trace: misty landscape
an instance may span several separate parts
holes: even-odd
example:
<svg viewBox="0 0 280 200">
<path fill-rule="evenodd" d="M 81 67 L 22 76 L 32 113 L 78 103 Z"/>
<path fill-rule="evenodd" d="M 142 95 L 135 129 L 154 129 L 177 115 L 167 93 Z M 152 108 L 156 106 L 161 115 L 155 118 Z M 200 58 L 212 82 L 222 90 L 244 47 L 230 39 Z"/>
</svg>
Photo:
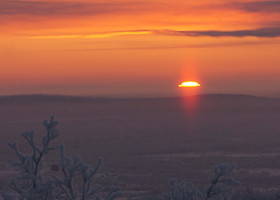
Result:
<svg viewBox="0 0 280 200">
<path fill-rule="evenodd" d="M 171 0 L 0 0 L 0 200 L 280 200 L 280 0 L 197 0 L 193 1 Z"/>
<path fill-rule="evenodd" d="M 0 97 L 0 130 L 1 134 L 0 157 L 0 191 L 7 190 L 7 184 L 18 172 L 10 163 L 16 159 L 15 153 L 8 147 L 7 142 L 16 141 L 21 152 L 30 153 L 29 147 L 20 135 L 25 130 L 34 130 L 34 138 L 38 143 L 45 132 L 42 121 L 49 118 L 53 115 L 59 123 L 57 127 L 60 135 L 53 144 L 63 144 L 67 155 L 71 157 L 78 155 L 81 160 L 93 167 L 101 156 L 102 164 L 95 182 L 105 188 L 114 187 L 119 187 L 123 195 L 120 199 L 147 199 L 151 198 L 162 199 L 164 193 L 168 193 L 170 187 L 169 182 L 170 178 L 174 178 L 179 182 L 183 181 L 191 182 L 198 187 L 200 191 L 204 191 L 209 184 L 209 180 L 213 175 L 215 165 L 226 163 L 236 166 L 231 176 L 240 183 L 235 189 L 235 193 L 240 192 L 247 195 L 263 196 L 272 194 L 273 198 L 278 199 L 275 195 L 280 189 L 280 100 L 268 98 L 243 95 L 210 94 L 193 97 L 151 98 L 135 98 L 127 99 L 48 95 L 32 95 L 4 96 Z M 52 166 L 59 162 L 59 150 L 55 150 L 48 153 L 43 161 L 42 172 L 46 174 L 52 173 L 56 175 L 58 172 L 52 169 Z"/>
</svg>

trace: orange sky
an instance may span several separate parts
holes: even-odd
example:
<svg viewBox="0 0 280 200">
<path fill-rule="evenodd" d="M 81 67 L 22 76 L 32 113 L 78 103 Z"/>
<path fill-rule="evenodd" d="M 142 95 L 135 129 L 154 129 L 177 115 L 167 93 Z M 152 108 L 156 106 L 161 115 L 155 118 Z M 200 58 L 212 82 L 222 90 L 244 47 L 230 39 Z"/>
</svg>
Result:
<svg viewBox="0 0 280 200">
<path fill-rule="evenodd" d="M 178 0 L 112 0 L 108 1 L 92 0 L 75 1 L 61 0 L 0 0 L 0 95 L 38 93 L 66 94 L 136 96 L 166 96 L 179 95 L 181 90 L 176 87 L 183 81 L 194 80 L 201 82 L 200 93 L 236 93 L 266 95 L 280 95 L 280 5 L 280 1 L 241 0 L 237 1 L 229 0 L 196 0 L 195 2 Z"/>
</svg>

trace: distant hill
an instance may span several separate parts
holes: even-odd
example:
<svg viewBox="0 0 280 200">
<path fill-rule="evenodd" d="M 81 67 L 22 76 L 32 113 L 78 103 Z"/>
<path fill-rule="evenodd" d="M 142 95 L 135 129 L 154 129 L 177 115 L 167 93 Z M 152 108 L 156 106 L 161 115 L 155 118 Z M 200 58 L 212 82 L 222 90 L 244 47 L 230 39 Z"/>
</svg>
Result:
<svg viewBox="0 0 280 200">
<path fill-rule="evenodd" d="M 24 103 L 22 104 L 29 103 L 47 103 L 74 102 L 81 102 L 102 101 L 123 100 L 127 101 L 148 100 L 148 101 L 153 100 L 173 100 L 186 99 L 194 97 L 194 96 L 184 97 L 156 97 L 146 98 L 148 97 L 142 98 L 115 98 L 99 97 L 81 96 L 59 95 L 37 94 L 31 94 L 29 95 L 16 95 L 4 96 L 0 96 L 0 103 Z M 203 94 L 197 96 L 199 99 L 204 101 L 207 100 L 262 100 L 277 101 L 280 99 L 274 98 L 272 98 L 256 96 L 240 94 Z"/>
<path fill-rule="evenodd" d="M 98 101 L 108 99 L 106 98 L 96 97 L 78 96 L 58 95 L 31 94 L 32 95 L 16 95 L 4 96 L 0 96 L 0 103 L 20 103 L 24 104 L 29 103 L 52 103 L 57 102 L 55 103 L 66 102 L 76 102 L 87 101 L 85 102 L 94 101 Z"/>
</svg>

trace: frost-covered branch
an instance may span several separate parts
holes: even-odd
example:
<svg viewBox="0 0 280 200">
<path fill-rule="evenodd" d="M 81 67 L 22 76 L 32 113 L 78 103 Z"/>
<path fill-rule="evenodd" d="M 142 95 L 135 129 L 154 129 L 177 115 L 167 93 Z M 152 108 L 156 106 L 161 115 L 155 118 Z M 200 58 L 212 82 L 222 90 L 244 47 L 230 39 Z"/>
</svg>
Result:
<svg viewBox="0 0 280 200">
<path fill-rule="evenodd" d="M 45 180 L 40 173 L 42 162 L 42 157 L 50 151 L 56 149 L 56 147 L 50 145 L 53 140 L 58 137 L 59 134 L 56 128 L 58 122 L 54 120 L 54 117 L 51 117 L 49 121 L 45 120 L 43 123 L 46 129 L 46 135 L 42 138 L 41 145 L 36 144 L 34 140 L 34 131 L 26 131 L 21 134 L 32 150 L 31 154 L 27 155 L 24 154 L 19 151 L 15 142 L 7 144 L 15 151 L 18 161 L 12 163 L 13 166 L 17 167 L 20 171 L 19 175 L 12 179 L 10 183 L 10 187 L 14 192 L 15 194 L 2 193 L 2 195 L 5 200 L 16 199 L 26 199 L 31 200 L 36 199 L 49 200 L 53 199 L 52 193 L 55 187 L 53 182 L 49 180 Z"/>
<path fill-rule="evenodd" d="M 78 157 L 70 158 L 65 155 L 63 145 L 61 145 L 60 148 L 61 159 L 60 163 L 60 167 L 62 174 L 62 178 L 53 177 L 55 183 L 59 186 L 60 190 L 60 195 L 59 195 L 61 199 L 70 200 L 83 200 L 100 199 L 102 198 L 100 194 L 101 187 L 95 184 L 94 186 L 95 176 L 100 168 L 103 159 L 99 159 L 96 165 L 93 169 L 79 159 Z M 123 195 L 120 193 L 118 188 L 113 188 L 105 195 L 104 200 L 113 200 Z M 77 180 L 77 178 L 81 178 L 81 185 L 82 187 L 80 191 L 79 191 L 74 182 L 74 179 Z"/>
<path fill-rule="evenodd" d="M 216 199 L 221 197 L 223 199 L 228 199 L 232 194 L 234 186 L 235 187 L 239 185 L 239 183 L 231 177 L 230 176 L 231 173 L 235 167 L 233 165 L 225 164 L 219 164 L 221 165 L 217 165 L 214 170 L 214 175 L 210 180 L 210 185 L 207 190 L 205 200 L 212 199 L 210 198 Z"/>
</svg>

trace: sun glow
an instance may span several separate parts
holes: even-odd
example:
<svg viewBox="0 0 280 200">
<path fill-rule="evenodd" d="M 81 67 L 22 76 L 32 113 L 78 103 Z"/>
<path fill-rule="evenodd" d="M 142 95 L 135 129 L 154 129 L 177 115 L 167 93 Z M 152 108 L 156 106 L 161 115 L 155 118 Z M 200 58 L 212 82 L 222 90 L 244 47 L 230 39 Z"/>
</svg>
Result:
<svg viewBox="0 0 280 200">
<path fill-rule="evenodd" d="M 192 81 L 186 81 L 188 82 L 183 82 L 178 86 L 181 87 L 198 87 L 201 85 L 199 83 Z"/>
</svg>

